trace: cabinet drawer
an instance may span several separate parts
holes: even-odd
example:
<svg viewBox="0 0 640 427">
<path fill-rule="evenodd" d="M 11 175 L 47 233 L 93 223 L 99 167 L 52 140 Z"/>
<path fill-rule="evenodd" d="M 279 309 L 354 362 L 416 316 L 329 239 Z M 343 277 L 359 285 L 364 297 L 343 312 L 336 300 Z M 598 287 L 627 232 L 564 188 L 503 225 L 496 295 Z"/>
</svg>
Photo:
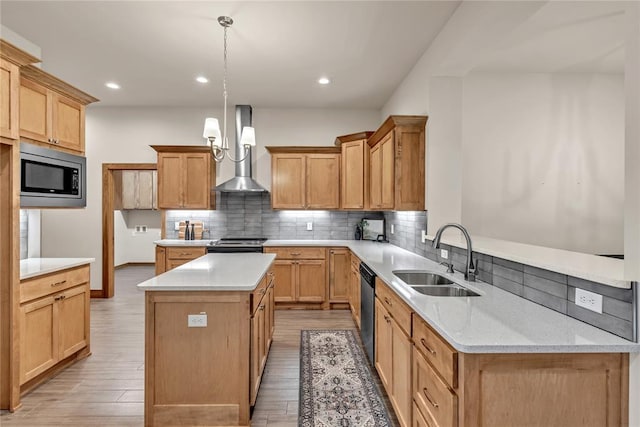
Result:
<svg viewBox="0 0 640 427">
<path fill-rule="evenodd" d="M 396 295 L 383 281 L 376 277 L 376 295 L 384 306 L 408 336 L 411 336 L 411 309 L 402 301 Z"/>
<path fill-rule="evenodd" d="M 434 425 L 433 425 L 427 421 L 418 408 L 418 407 L 414 401 L 413 403 L 413 418 L 412 416 L 413 422 L 412 427 L 439 427 Z"/>
<path fill-rule="evenodd" d="M 261 302 L 265 294 L 266 294 L 269 282 L 269 278 L 268 273 L 260 280 L 260 282 L 256 288 L 252 293 L 251 298 L 251 313 L 254 314 Z"/>
<path fill-rule="evenodd" d="M 361 261 L 360 260 L 352 251 L 350 254 L 351 266 L 357 270 L 359 270 L 360 265 Z"/>
<path fill-rule="evenodd" d="M 452 388 L 457 388 L 457 376 L 458 355 L 456 351 L 452 348 L 434 331 L 420 318 L 414 313 L 413 334 L 413 339 L 416 347 L 424 356 Z"/>
<path fill-rule="evenodd" d="M 169 259 L 189 259 L 189 260 L 197 258 L 206 254 L 206 248 L 202 247 L 166 247 L 166 257 Z"/>
<path fill-rule="evenodd" d="M 20 301 L 21 303 L 45 296 L 66 289 L 89 282 L 89 265 L 83 267 L 70 269 L 21 281 L 20 286 Z"/>
<path fill-rule="evenodd" d="M 457 426 L 457 397 L 433 370 L 422 355 L 414 346 L 413 365 L 413 398 L 420 412 L 424 415 L 427 422 L 439 427 L 453 427 Z"/>
<path fill-rule="evenodd" d="M 269 247 L 264 250 L 265 253 L 271 253 L 276 254 L 277 259 L 326 259 L 326 249 L 323 247 Z"/>
</svg>

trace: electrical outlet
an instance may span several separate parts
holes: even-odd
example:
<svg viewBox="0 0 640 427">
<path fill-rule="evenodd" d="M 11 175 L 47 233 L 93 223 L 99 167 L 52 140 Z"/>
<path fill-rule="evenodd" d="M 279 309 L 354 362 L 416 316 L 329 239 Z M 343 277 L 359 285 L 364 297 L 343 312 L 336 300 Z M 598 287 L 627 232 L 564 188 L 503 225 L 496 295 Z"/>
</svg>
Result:
<svg viewBox="0 0 640 427">
<path fill-rule="evenodd" d="M 448 254 L 449 256 L 448 250 L 444 249 L 441 249 L 440 252 L 441 258 L 446 259 L 447 259 L 449 258 Z"/>
<path fill-rule="evenodd" d="M 188 317 L 188 327 L 207 327 L 207 315 L 204 311 L 199 314 L 189 314 Z"/>
<path fill-rule="evenodd" d="M 311 222 L 307 222 L 307 226 L 306 227 L 307 231 L 312 231 L 313 229 L 313 223 Z"/>
<path fill-rule="evenodd" d="M 427 239 L 427 237 L 426 230 L 421 230 L 421 241 L 422 243 L 426 243 Z"/>
<path fill-rule="evenodd" d="M 576 288 L 575 293 L 575 304 L 579 306 L 598 313 L 602 313 L 603 299 L 602 295 L 598 294 L 578 288 Z"/>
<path fill-rule="evenodd" d="M 174 231 L 179 231 L 180 227 L 180 223 L 179 221 L 175 221 L 174 224 Z"/>
<path fill-rule="evenodd" d="M 394 234 L 394 224 L 391 224 L 390 227 L 390 233 L 393 234 Z"/>
<path fill-rule="evenodd" d="M 142 233 L 146 233 L 147 231 L 147 227 L 146 225 L 142 225 L 141 228 Z"/>
</svg>

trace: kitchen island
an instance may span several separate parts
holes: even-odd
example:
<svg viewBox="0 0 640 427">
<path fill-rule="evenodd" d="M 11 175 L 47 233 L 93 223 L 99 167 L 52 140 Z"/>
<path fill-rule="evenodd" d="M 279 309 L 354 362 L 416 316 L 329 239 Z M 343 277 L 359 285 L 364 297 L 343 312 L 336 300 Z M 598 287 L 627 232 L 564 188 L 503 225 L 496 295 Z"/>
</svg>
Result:
<svg viewBox="0 0 640 427">
<path fill-rule="evenodd" d="M 254 403 L 270 345 L 273 331 L 273 276 L 269 271 L 276 256 L 268 254 L 253 253 L 249 254 L 208 254 L 137 285 L 145 293 L 145 426 L 182 426 L 205 425 L 250 426 L 250 406 Z"/>
</svg>

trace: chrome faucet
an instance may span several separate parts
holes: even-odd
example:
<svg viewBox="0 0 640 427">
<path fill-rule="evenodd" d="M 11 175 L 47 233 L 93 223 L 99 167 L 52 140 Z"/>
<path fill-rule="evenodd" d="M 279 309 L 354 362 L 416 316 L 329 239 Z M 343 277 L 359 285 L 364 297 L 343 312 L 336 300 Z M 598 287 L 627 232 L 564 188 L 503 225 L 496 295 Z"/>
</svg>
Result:
<svg viewBox="0 0 640 427">
<path fill-rule="evenodd" d="M 444 225 L 438 229 L 434 238 L 432 245 L 434 249 L 438 249 L 440 245 L 441 238 L 444 230 L 450 227 L 458 228 L 463 234 L 466 240 L 467 247 L 467 251 L 466 256 L 467 257 L 466 270 L 464 276 L 465 280 L 472 281 L 476 281 L 476 276 L 477 270 L 474 264 L 472 257 L 472 244 L 470 236 L 467 231 L 462 225 L 455 223 L 450 223 Z"/>
</svg>

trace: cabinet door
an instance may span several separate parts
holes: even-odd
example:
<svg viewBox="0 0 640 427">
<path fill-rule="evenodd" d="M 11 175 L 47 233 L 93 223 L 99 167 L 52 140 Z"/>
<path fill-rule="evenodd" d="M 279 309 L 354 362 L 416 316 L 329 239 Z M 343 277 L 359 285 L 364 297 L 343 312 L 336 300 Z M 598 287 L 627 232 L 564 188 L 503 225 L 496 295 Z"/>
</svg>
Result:
<svg viewBox="0 0 640 427">
<path fill-rule="evenodd" d="M 411 387 L 412 383 L 411 370 L 411 362 L 412 346 L 410 338 L 406 335 L 396 322 L 392 318 L 391 322 L 392 340 L 391 348 L 392 350 L 392 373 L 391 377 L 392 387 L 392 393 L 390 397 L 393 403 L 396 414 L 401 427 L 411 427 L 412 398 Z"/>
<path fill-rule="evenodd" d="M 61 95 L 52 94 L 52 115 L 53 121 L 52 132 L 52 136 L 56 144 L 62 147 L 83 153 L 84 151 L 84 127 L 85 121 L 83 105 Z"/>
<path fill-rule="evenodd" d="M 250 395 L 251 405 L 255 404 L 260 382 L 260 363 L 261 359 L 260 354 L 260 318 L 257 310 L 251 320 L 251 339 L 250 362 Z"/>
<path fill-rule="evenodd" d="M 394 210 L 425 210 L 425 166 L 426 162 L 425 151 L 425 129 L 422 127 L 414 127 L 408 128 L 402 127 L 395 130 L 396 138 L 395 144 L 396 152 L 395 168 L 396 184 Z"/>
<path fill-rule="evenodd" d="M 183 207 L 191 209 L 209 209 L 210 194 L 212 190 L 209 168 L 210 168 L 210 159 L 211 155 L 208 153 L 187 153 L 182 155 L 184 156 L 183 170 L 184 182 L 184 188 L 183 192 L 184 196 Z"/>
<path fill-rule="evenodd" d="M 275 286 L 271 285 L 269 294 L 269 303 L 270 311 L 269 309 L 270 322 L 269 320 L 270 329 L 268 333 L 269 341 L 269 348 L 272 342 L 275 329 Z"/>
<path fill-rule="evenodd" d="M 297 296 L 297 301 L 302 302 L 314 302 L 312 303 L 324 302 L 326 298 L 326 261 L 322 260 L 296 260 L 298 269 Z"/>
<path fill-rule="evenodd" d="M 412 426 L 415 427 L 431 427 L 431 426 L 426 420 L 414 402 L 413 407 L 413 419 Z"/>
<path fill-rule="evenodd" d="M 394 147 L 393 132 L 391 132 L 380 142 L 381 160 L 381 169 L 382 173 L 381 180 L 381 203 L 380 207 L 384 209 L 393 209 L 395 200 L 395 152 Z"/>
<path fill-rule="evenodd" d="M 152 209 L 157 210 L 158 208 L 158 174 L 157 170 L 153 170 L 152 173 Z"/>
<path fill-rule="evenodd" d="M 158 275 L 164 273 L 166 267 L 165 248 L 161 246 L 156 246 L 155 255 L 155 274 Z"/>
<path fill-rule="evenodd" d="M 353 265 L 351 272 L 351 308 L 352 314 L 356 323 L 357 327 L 360 328 L 361 295 L 360 293 L 361 291 L 360 274 L 357 268 Z"/>
<path fill-rule="evenodd" d="M 139 171 L 135 171 L 137 175 L 137 186 L 136 209 L 154 209 L 154 178 L 153 176 L 155 171 L 151 170 L 141 170 Z"/>
<path fill-rule="evenodd" d="M 183 208 L 182 183 L 183 165 L 181 153 L 158 153 L 158 207 L 162 209 Z"/>
<path fill-rule="evenodd" d="M 365 148 L 369 148 L 366 144 L 366 140 L 354 141 L 342 144 L 341 175 L 341 209 L 365 209 Z"/>
<path fill-rule="evenodd" d="M 344 248 L 335 248 L 330 250 L 330 256 L 329 260 L 330 266 L 330 279 L 329 284 L 330 302 L 348 302 L 349 298 L 349 292 L 351 276 L 350 272 L 351 262 L 350 264 L 349 250 Z"/>
<path fill-rule="evenodd" d="M 302 154 L 272 154 L 272 186 L 271 191 L 272 203 L 272 207 L 276 209 L 300 209 L 306 207 L 305 194 L 305 156 Z"/>
<path fill-rule="evenodd" d="M 375 366 L 385 389 L 390 396 L 392 390 L 392 333 L 391 318 L 387 311 L 382 305 L 376 297 L 375 302 Z"/>
<path fill-rule="evenodd" d="M 382 201 L 382 164 L 381 147 L 379 143 L 375 147 L 371 148 L 370 159 L 370 202 L 371 208 L 380 208 Z"/>
<path fill-rule="evenodd" d="M 191 261 L 191 259 L 166 259 L 165 267 L 165 271 L 169 271 L 175 268 L 187 263 Z"/>
<path fill-rule="evenodd" d="M 121 180 L 122 184 L 121 195 L 121 209 L 137 209 L 138 204 L 137 200 L 138 196 L 138 186 L 139 182 L 138 180 L 139 176 L 137 171 L 131 170 L 123 170 L 121 173 Z"/>
<path fill-rule="evenodd" d="M 339 189 L 340 189 L 340 154 L 308 154 L 306 160 L 306 208 L 315 209 L 338 209 L 340 205 Z"/>
<path fill-rule="evenodd" d="M 0 136 L 11 139 L 19 139 L 19 124 L 18 122 L 19 116 L 18 112 L 19 108 L 18 95 L 19 97 L 19 67 L 3 59 L 0 59 Z"/>
<path fill-rule="evenodd" d="M 60 294 L 62 298 L 58 301 L 59 337 L 59 359 L 61 360 L 87 346 L 89 341 L 89 292 L 86 285 L 84 285 L 67 290 Z"/>
<path fill-rule="evenodd" d="M 274 298 L 275 302 L 294 302 L 296 298 L 296 268 L 295 261 L 289 260 L 278 260 L 276 259 L 273 264 L 274 280 Z"/>
<path fill-rule="evenodd" d="M 52 118 L 51 114 L 52 106 L 51 92 L 42 86 L 28 80 L 22 79 L 20 85 L 19 110 L 20 136 L 47 143 L 51 142 L 52 134 Z"/>
<path fill-rule="evenodd" d="M 58 360 L 58 307 L 53 296 L 49 296 L 33 302 L 22 304 L 20 308 L 21 313 L 20 332 L 20 384 L 23 384 L 54 365 Z"/>
</svg>

